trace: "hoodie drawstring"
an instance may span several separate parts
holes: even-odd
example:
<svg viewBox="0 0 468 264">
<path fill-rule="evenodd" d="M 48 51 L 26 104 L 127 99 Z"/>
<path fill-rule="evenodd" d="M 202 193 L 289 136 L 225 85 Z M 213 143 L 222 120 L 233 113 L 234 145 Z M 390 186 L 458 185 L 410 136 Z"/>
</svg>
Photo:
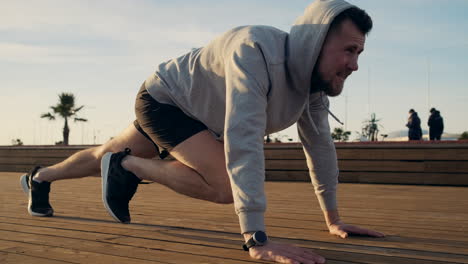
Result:
<svg viewBox="0 0 468 264">
<path fill-rule="evenodd" d="M 344 125 L 344 123 L 339 120 L 328 108 L 325 104 L 323 98 L 323 92 L 321 92 L 320 95 L 320 97 L 322 105 L 327 111 L 336 121 L 342 125 Z"/>
</svg>

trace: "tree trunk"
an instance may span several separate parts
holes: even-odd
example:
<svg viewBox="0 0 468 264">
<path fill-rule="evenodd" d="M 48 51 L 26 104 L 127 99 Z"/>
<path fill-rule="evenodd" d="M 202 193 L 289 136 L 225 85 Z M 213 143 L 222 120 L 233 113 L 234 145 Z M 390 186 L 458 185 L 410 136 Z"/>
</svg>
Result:
<svg viewBox="0 0 468 264">
<path fill-rule="evenodd" d="M 67 146 L 68 144 L 69 146 L 69 133 L 70 131 L 68 126 L 68 122 L 67 118 L 65 118 L 65 122 L 63 130 L 63 144 Z"/>
</svg>

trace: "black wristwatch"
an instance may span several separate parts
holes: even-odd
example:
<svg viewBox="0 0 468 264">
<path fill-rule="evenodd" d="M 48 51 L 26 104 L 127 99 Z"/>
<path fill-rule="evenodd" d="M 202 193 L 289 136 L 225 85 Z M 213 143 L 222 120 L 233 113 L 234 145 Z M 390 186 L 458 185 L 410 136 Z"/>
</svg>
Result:
<svg viewBox="0 0 468 264">
<path fill-rule="evenodd" d="M 249 247 L 250 248 L 254 246 L 262 246 L 266 244 L 268 240 L 268 237 L 265 232 L 261 231 L 257 231 L 255 232 L 254 232 L 251 238 L 244 244 L 243 243 L 243 248 L 245 251 L 249 251 Z"/>
</svg>

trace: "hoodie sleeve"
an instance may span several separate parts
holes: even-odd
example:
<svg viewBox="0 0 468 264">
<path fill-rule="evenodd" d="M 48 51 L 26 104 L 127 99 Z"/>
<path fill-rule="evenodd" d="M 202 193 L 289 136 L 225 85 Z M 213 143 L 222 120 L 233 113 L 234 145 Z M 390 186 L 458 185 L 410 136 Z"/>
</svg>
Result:
<svg viewBox="0 0 468 264">
<path fill-rule="evenodd" d="M 298 122 L 298 133 L 303 146 L 311 179 L 320 205 L 323 211 L 337 210 L 336 191 L 339 171 L 337 161 L 336 149 L 330 133 L 330 129 L 328 119 L 328 112 L 322 104 L 320 93 L 310 95 L 309 105 L 304 111 Z M 324 96 L 324 100 L 327 106 L 329 105 L 328 97 Z"/>
<path fill-rule="evenodd" d="M 266 207 L 266 200 L 264 192 L 264 183 L 265 173 L 264 164 L 263 141 L 266 125 L 266 118 L 267 96 L 269 82 L 265 60 L 260 49 L 254 44 L 245 43 L 240 45 L 225 58 L 226 90 L 226 107 L 224 143 L 228 174 L 230 178 L 236 212 L 238 216 L 242 233 L 253 231 L 265 230 L 264 219 L 264 214 Z"/>
</svg>

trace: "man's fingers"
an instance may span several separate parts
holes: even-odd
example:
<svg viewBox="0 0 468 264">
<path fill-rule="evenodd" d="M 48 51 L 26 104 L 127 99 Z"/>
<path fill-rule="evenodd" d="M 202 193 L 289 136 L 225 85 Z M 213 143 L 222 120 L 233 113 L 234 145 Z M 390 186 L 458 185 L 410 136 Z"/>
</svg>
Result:
<svg viewBox="0 0 468 264">
<path fill-rule="evenodd" d="M 251 248 L 250 254 L 253 258 L 266 260 L 270 260 L 274 261 L 278 263 L 297 264 L 321 264 L 325 263 L 325 259 L 322 257 L 306 249 L 290 245 L 284 244 L 280 244 L 271 242 L 265 246 Z"/>
<path fill-rule="evenodd" d="M 272 260 L 279 263 L 293 264 L 297 264 L 300 263 L 291 258 L 286 256 L 283 254 L 271 254 L 270 256 L 271 260 Z"/>
<path fill-rule="evenodd" d="M 348 237 L 348 233 L 344 231 L 341 231 L 340 229 L 339 236 L 344 239 Z"/>
<path fill-rule="evenodd" d="M 364 235 L 368 236 L 382 238 L 380 237 L 385 237 L 385 234 L 375 231 L 368 229 L 362 228 L 358 226 L 344 224 L 340 222 L 340 224 L 331 225 L 329 228 L 330 232 L 330 234 L 335 235 L 336 235 L 342 238 L 347 238 L 349 234 L 350 235 L 356 234 L 357 235 Z"/>
<path fill-rule="evenodd" d="M 307 257 L 306 259 L 311 259 L 315 262 L 312 263 L 322 264 L 325 263 L 326 259 L 320 256 L 321 255 L 314 254 L 310 252 L 307 252 L 305 253 Z M 302 263 L 306 263 L 308 262 L 304 262 Z"/>
<path fill-rule="evenodd" d="M 319 255 L 307 250 L 300 248 L 296 248 L 294 249 L 298 249 L 298 251 L 290 257 L 297 261 L 299 262 L 297 263 L 310 264 L 320 264 L 325 263 L 325 258 L 324 258 Z"/>
<path fill-rule="evenodd" d="M 307 250 L 303 250 L 302 254 L 299 256 L 302 256 L 307 259 L 313 259 L 315 262 L 320 264 L 325 263 L 325 258 L 324 258 L 321 256 L 312 252 L 312 251 Z"/>
<path fill-rule="evenodd" d="M 281 251 L 277 252 L 269 252 L 269 258 L 274 261 L 279 263 L 294 264 L 303 264 L 301 263 L 308 264 L 315 264 L 315 262 L 310 262 L 307 260 L 285 251 Z"/>
<path fill-rule="evenodd" d="M 348 233 L 345 231 L 341 229 L 337 228 L 338 229 L 334 229 L 331 233 L 332 234 L 340 237 L 343 238 L 343 239 L 348 237 Z"/>
<path fill-rule="evenodd" d="M 273 260 L 280 263 L 297 264 L 321 264 L 325 263 L 325 259 L 319 256 L 311 256 L 305 257 L 292 254 L 288 253 L 285 253 L 281 255 L 277 255 Z"/>
<path fill-rule="evenodd" d="M 308 264 L 309 263 L 317 263 L 322 264 L 320 263 L 325 263 L 325 258 L 317 254 L 312 251 L 305 248 L 298 247 L 294 246 L 290 246 L 286 248 L 285 249 L 289 252 L 289 256 L 297 256 L 297 258 L 293 258 L 300 261 L 300 263 Z M 309 261 L 313 260 L 313 262 Z"/>
</svg>

